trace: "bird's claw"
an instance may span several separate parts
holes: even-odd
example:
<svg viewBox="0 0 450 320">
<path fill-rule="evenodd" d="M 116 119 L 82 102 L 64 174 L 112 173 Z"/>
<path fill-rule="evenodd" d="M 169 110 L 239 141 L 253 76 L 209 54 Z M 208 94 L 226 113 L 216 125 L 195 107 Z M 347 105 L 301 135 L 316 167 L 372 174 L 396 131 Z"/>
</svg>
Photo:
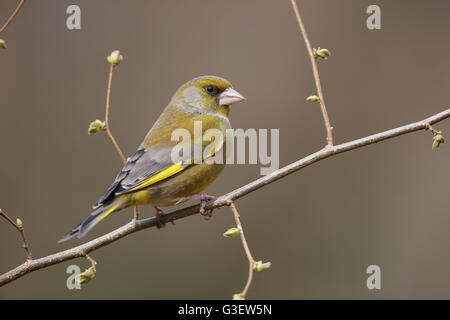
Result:
<svg viewBox="0 0 450 320">
<path fill-rule="evenodd" d="M 200 209 L 199 211 L 201 215 L 205 217 L 205 219 L 209 220 L 212 216 L 213 211 L 214 209 L 205 210 L 206 205 L 208 201 L 218 199 L 214 196 L 212 196 L 205 194 L 201 194 L 198 198 L 200 201 Z"/>
<path fill-rule="evenodd" d="M 159 207 L 155 206 L 154 207 L 156 211 L 156 216 L 157 222 L 156 227 L 159 229 L 164 228 L 166 224 L 160 221 L 160 218 L 164 215 L 165 215 L 164 211 Z"/>
<path fill-rule="evenodd" d="M 205 217 L 207 219 L 211 218 L 212 216 L 213 209 L 204 210 L 208 201 L 217 199 L 217 197 L 205 194 L 195 194 L 187 197 L 187 199 L 194 200 L 200 200 L 200 207 L 199 211 L 201 215 Z"/>
</svg>

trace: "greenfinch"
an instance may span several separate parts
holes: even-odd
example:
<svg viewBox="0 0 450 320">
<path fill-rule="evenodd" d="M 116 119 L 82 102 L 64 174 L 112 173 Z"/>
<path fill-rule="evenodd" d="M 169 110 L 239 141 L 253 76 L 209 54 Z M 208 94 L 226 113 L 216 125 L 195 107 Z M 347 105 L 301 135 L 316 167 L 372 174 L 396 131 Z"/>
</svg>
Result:
<svg viewBox="0 0 450 320">
<path fill-rule="evenodd" d="M 213 76 L 202 76 L 191 80 L 178 89 L 135 153 L 127 161 L 113 183 L 106 192 L 93 206 L 94 211 L 84 220 L 58 241 L 63 242 L 75 236 L 83 237 L 98 223 L 112 213 L 131 206 L 152 205 L 156 208 L 156 216 L 159 217 L 164 213 L 160 207 L 172 206 L 190 199 L 198 199 L 201 203 L 201 213 L 205 214 L 205 202 L 214 198 L 202 193 L 219 175 L 224 168 L 226 161 L 211 162 L 207 160 L 219 152 L 226 154 L 226 146 L 224 142 L 226 135 L 226 130 L 231 128 L 229 118 L 230 106 L 246 99 L 239 93 L 233 89 L 231 83 L 224 79 Z M 203 134 L 210 129 L 214 129 L 222 134 L 222 140 L 215 137 L 212 142 L 203 140 Z M 189 134 L 189 139 L 180 141 L 173 138 L 173 133 L 180 128 Z M 174 160 L 174 148 L 180 148 L 180 145 L 190 152 L 183 152 L 179 159 Z M 200 138 L 196 133 L 196 127 L 200 122 L 201 128 Z M 196 153 L 196 149 L 201 149 L 201 153 Z M 204 155 L 207 146 L 209 151 Z"/>
</svg>

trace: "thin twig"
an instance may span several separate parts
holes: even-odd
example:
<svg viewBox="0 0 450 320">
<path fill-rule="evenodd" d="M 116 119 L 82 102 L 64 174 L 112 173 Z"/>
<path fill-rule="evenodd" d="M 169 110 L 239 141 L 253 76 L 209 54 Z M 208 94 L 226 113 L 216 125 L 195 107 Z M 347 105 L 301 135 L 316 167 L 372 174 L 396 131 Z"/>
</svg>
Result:
<svg viewBox="0 0 450 320">
<path fill-rule="evenodd" d="M 95 267 L 97 263 L 94 259 L 93 259 L 87 254 L 85 254 L 86 259 L 90 261 L 93 268 L 95 269 Z"/>
<path fill-rule="evenodd" d="M 110 66 L 107 89 L 106 103 L 105 112 L 105 125 L 104 130 L 109 138 L 121 160 L 123 165 L 125 165 L 126 161 L 127 161 L 124 155 L 114 137 L 110 129 L 109 122 L 110 105 L 110 101 L 112 82 L 113 72 L 116 65 L 111 63 Z M 134 220 L 138 220 L 139 216 L 139 214 L 137 206 L 133 206 L 134 214 L 133 218 Z"/>
<path fill-rule="evenodd" d="M 231 199 L 230 204 L 230 206 L 233 212 L 234 218 L 237 226 L 240 230 L 240 235 L 243 246 L 248 259 L 249 265 L 249 272 L 248 279 L 244 288 L 241 294 L 244 298 L 245 297 L 251 284 L 253 277 L 253 267 L 255 263 L 255 261 L 249 249 L 249 247 L 245 237 L 241 222 L 240 221 L 240 216 L 233 201 Z"/>
<path fill-rule="evenodd" d="M 313 75 L 315 80 L 315 84 L 319 98 L 319 103 L 321 110 L 327 134 L 327 145 L 332 147 L 333 143 L 333 136 L 332 132 L 333 128 L 330 123 L 323 95 L 319 74 L 317 64 L 316 57 L 314 56 L 312 48 L 305 28 L 303 23 L 295 0 L 290 0 L 303 38 L 309 55 L 312 67 Z"/>
<path fill-rule="evenodd" d="M 18 13 L 23 5 L 25 1 L 26 0 L 21 0 L 16 8 L 12 14 L 0 29 L 0 33 L 4 31 L 9 24 L 10 24 Z"/>
<path fill-rule="evenodd" d="M 126 159 L 123 154 L 120 148 L 112 134 L 109 127 L 109 121 L 110 99 L 112 82 L 112 78 L 115 65 L 111 63 L 110 68 L 107 90 L 106 104 L 105 111 L 105 127 L 104 129 L 107 134 L 117 153 L 121 159 L 122 163 L 124 164 L 126 163 Z"/>
<path fill-rule="evenodd" d="M 330 157 L 346 152 L 417 131 L 427 129 L 427 124 L 431 125 L 441 121 L 450 117 L 450 108 L 426 119 L 359 139 L 322 149 L 299 160 L 277 170 L 270 174 L 253 181 L 220 197 L 213 202 L 206 205 L 205 210 L 222 207 L 230 204 L 230 201 L 244 197 L 246 195 L 285 177 L 315 163 Z M 76 247 L 41 258 L 29 261 L 0 276 L 0 287 L 34 271 L 69 260 L 84 256 L 90 252 L 112 243 L 132 233 L 168 222 L 173 221 L 197 214 L 199 213 L 200 205 L 195 205 L 172 212 L 164 215 L 159 218 L 154 217 L 140 220 L 134 220 L 123 226 L 107 234 L 97 238 Z"/>
<path fill-rule="evenodd" d="M 21 237 L 23 244 L 23 248 L 24 248 L 26 252 L 27 260 L 30 261 L 32 260 L 32 254 L 28 244 L 25 238 L 24 231 L 23 227 L 18 225 L 8 216 L 0 209 L 0 215 L 4 217 L 19 233 Z"/>
<path fill-rule="evenodd" d="M 428 122 L 426 125 L 426 129 L 433 133 L 434 137 L 435 136 L 442 133 L 441 131 L 438 131 L 433 128 Z"/>
</svg>

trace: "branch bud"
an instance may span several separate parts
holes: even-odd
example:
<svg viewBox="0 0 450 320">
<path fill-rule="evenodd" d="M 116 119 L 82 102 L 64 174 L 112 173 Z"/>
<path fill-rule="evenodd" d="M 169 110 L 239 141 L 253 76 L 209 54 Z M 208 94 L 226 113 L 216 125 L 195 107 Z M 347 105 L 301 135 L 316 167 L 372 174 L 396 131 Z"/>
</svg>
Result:
<svg viewBox="0 0 450 320">
<path fill-rule="evenodd" d="M 4 40 L 0 39 L 0 48 L 6 49 L 7 47 L 6 42 Z"/>
<path fill-rule="evenodd" d="M 253 266 L 253 270 L 260 272 L 265 270 L 271 267 L 271 262 L 267 262 L 263 263 L 262 261 L 256 261 Z"/>
<path fill-rule="evenodd" d="M 237 294 L 234 294 L 233 297 L 232 301 L 233 300 L 246 300 L 244 295 L 241 293 Z"/>
<path fill-rule="evenodd" d="M 119 50 L 114 50 L 107 58 L 107 60 L 110 64 L 115 65 L 119 65 L 122 60 L 123 60 L 123 56 L 121 55 Z"/>
<path fill-rule="evenodd" d="M 16 220 L 16 225 L 20 228 L 24 227 L 23 226 L 23 223 L 18 217 Z"/>
<path fill-rule="evenodd" d="M 91 122 L 88 129 L 88 134 L 94 134 L 101 131 L 102 130 L 104 130 L 106 125 L 104 121 L 96 120 L 92 122 Z"/>
<path fill-rule="evenodd" d="M 313 54 L 315 57 L 319 57 L 323 59 L 327 59 L 330 55 L 330 51 L 327 49 L 321 49 L 320 47 L 316 49 L 314 47 L 313 50 Z"/>
<path fill-rule="evenodd" d="M 93 266 L 89 268 L 82 273 L 77 276 L 76 279 L 80 284 L 82 284 L 90 282 L 93 277 L 95 276 L 96 272 L 95 266 L 94 268 Z"/>
<path fill-rule="evenodd" d="M 433 140 L 432 149 L 435 149 L 439 147 L 441 143 L 444 143 L 445 141 L 444 137 L 440 134 L 436 134 L 435 136 L 434 134 Z"/>
<path fill-rule="evenodd" d="M 241 230 L 238 228 L 234 227 L 229 229 L 223 234 L 224 237 L 229 238 L 233 238 L 239 236 L 241 234 Z"/>
<path fill-rule="evenodd" d="M 316 102 L 320 101 L 320 99 L 317 95 L 313 95 L 308 97 L 307 96 L 306 101 Z"/>
</svg>

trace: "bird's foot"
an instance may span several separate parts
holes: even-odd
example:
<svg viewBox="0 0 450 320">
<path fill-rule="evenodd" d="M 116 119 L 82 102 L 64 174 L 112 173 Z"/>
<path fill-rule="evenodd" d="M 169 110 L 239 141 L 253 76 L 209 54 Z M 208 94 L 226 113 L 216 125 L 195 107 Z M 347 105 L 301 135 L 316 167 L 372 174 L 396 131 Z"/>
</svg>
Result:
<svg viewBox="0 0 450 320">
<path fill-rule="evenodd" d="M 200 210 L 199 210 L 201 215 L 208 219 L 212 217 L 213 209 L 205 210 L 205 207 L 208 201 L 217 199 L 217 197 L 205 194 L 193 194 L 195 195 L 188 196 L 187 199 L 198 200 L 200 200 Z"/>
<path fill-rule="evenodd" d="M 159 229 L 164 228 L 166 224 L 160 221 L 161 216 L 165 215 L 164 211 L 159 207 L 158 206 L 154 206 L 154 207 L 156 211 L 156 215 L 157 223 L 156 227 Z"/>
</svg>

